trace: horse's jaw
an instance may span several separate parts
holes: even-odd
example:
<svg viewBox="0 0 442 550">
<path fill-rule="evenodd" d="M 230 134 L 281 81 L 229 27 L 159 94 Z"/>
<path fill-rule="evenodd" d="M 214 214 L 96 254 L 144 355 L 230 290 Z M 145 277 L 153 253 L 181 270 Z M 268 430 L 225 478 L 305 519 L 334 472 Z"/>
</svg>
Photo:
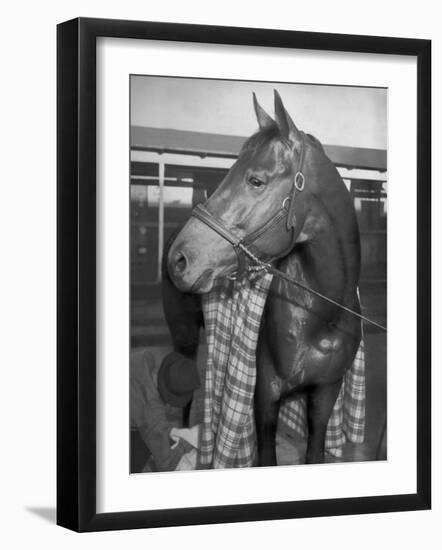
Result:
<svg viewBox="0 0 442 550">
<path fill-rule="evenodd" d="M 211 291 L 213 287 L 215 279 L 213 275 L 213 270 L 208 269 L 204 271 L 192 285 L 189 292 L 197 294 L 202 294 L 207 293 Z"/>
<path fill-rule="evenodd" d="M 188 278 L 177 277 L 173 272 L 169 271 L 169 277 L 173 283 L 176 288 L 182 292 L 186 293 L 199 294 L 203 294 L 208 292 L 212 289 L 214 282 L 213 269 L 205 269 L 196 279 Z"/>
</svg>

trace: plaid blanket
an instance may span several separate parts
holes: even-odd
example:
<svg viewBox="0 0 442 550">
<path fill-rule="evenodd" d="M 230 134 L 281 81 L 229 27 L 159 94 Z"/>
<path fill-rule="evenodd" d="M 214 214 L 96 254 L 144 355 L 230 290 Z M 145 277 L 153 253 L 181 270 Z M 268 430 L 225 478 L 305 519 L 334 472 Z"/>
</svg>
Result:
<svg viewBox="0 0 442 550">
<path fill-rule="evenodd" d="M 255 355 L 261 318 L 272 276 L 267 274 L 239 281 L 224 280 L 218 283 L 211 292 L 203 296 L 203 304 L 208 352 L 205 386 L 204 418 L 201 438 L 199 459 L 202 465 L 218 468 L 244 467 L 253 465 L 256 454 L 255 431 L 253 403 L 256 375 Z"/>
<path fill-rule="evenodd" d="M 256 456 L 256 440 L 253 402 L 256 379 L 256 349 L 261 318 L 272 278 L 271 274 L 258 272 L 251 278 L 234 281 L 219 280 L 210 293 L 203 295 L 203 304 L 208 352 L 205 383 L 204 418 L 201 433 L 199 461 L 201 467 L 225 468 L 254 466 Z M 363 441 L 365 426 L 365 385 L 363 344 L 362 343 L 352 368 L 347 372 L 328 425 L 325 448 L 334 454 L 339 454 L 339 448 L 348 440 L 356 443 Z M 305 397 L 287 401 L 280 409 L 279 424 L 306 437 L 306 410 Z"/>
</svg>

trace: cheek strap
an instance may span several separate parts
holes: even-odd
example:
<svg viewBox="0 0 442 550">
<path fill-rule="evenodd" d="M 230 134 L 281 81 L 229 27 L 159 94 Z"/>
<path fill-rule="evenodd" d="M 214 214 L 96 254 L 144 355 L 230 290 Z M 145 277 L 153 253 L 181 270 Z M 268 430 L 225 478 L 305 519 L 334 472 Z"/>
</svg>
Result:
<svg viewBox="0 0 442 550">
<path fill-rule="evenodd" d="M 304 132 L 301 132 L 302 137 L 301 144 L 301 148 L 298 165 L 298 169 L 295 175 L 293 183 L 292 190 L 290 196 L 285 199 L 290 201 L 289 208 L 287 218 L 287 230 L 294 228 L 296 224 L 295 208 L 296 200 L 295 200 L 297 192 L 301 192 L 304 190 L 305 182 L 305 178 L 303 173 L 303 169 L 305 156 L 305 136 Z"/>
</svg>

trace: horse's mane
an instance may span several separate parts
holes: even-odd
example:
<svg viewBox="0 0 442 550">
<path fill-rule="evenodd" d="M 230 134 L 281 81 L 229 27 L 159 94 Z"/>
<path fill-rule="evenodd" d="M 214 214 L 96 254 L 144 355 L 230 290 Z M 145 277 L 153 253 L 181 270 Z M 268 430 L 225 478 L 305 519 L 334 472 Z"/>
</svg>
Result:
<svg viewBox="0 0 442 550">
<path fill-rule="evenodd" d="M 307 137 L 313 145 L 315 145 L 320 148 L 321 151 L 325 153 L 322 143 L 314 136 L 311 134 L 306 134 Z"/>
</svg>

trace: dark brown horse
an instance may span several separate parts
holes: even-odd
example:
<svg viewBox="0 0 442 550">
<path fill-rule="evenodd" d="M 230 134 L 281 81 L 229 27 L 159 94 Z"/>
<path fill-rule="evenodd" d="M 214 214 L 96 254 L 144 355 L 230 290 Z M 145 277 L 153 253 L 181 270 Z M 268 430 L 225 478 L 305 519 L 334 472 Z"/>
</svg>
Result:
<svg viewBox="0 0 442 550">
<path fill-rule="evenodd" d="M 275 90 L 275 121 L 253 100 L 260 130 L 246 141 L 237 160 L 217 189 L 205 204 L 196 208 L 190 219 L 174 239 L 167 253 L 163 296 L 166 314 L 176 349 L 189 356 L 194 355 L 198 342 L 199 327 L 203 321 L 198 294 L 210 291 L 216 278 L 246 276 L 254 257 L 275 267 L 304 285 L 360 314 L 360 308 L 357 290 L 360 268 L 360 244 L 358 227 L 352 199 L 336 168 L 328 158 L 318 140 L 298 130 Z M 351 365 L 359 345 L 361 336 L 361 319 L 301 287 L 274 276 L 262 320 L 257 353 L 257 380 L 255 394 L 255 411 L 260 465 L 276 465 L 275 437 L 280 402 L 295 392 L 304 391 L 307 396 L 308 439 L 306 462 L 315 463 L 324 461 L 324 443 L 327 424 L 346 371 Z"/>
</svg>

